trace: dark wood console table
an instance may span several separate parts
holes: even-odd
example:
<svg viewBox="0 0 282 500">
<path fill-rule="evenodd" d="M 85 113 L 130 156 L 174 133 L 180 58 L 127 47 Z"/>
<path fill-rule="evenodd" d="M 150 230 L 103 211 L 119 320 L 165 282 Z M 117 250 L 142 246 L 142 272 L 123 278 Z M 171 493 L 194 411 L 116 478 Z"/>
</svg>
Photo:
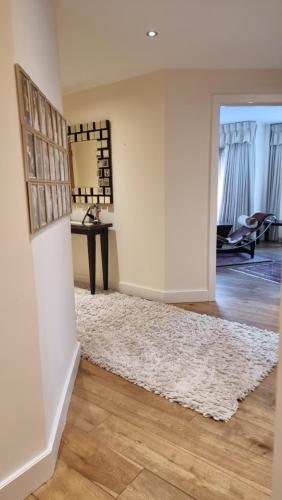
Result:
<svg viewBox="0 0 282 500">
<path fill-rule="evenodd" d="M 96 286 L 96 235 L 100 234 L 101 244 L 102 265 L 103 275 L 103 282 L 104 290 L 108 290 L 108 228 L 113 226 L 111 223 L 104 224 L 100 223 L 88 225 L 78 224 L 71 224 L 71 233 L 76 234 L 87 235 L 88 254 L 89 266 L 90 284 L 90 288 L 91 294 L 95 294 Z"/>
</svg>

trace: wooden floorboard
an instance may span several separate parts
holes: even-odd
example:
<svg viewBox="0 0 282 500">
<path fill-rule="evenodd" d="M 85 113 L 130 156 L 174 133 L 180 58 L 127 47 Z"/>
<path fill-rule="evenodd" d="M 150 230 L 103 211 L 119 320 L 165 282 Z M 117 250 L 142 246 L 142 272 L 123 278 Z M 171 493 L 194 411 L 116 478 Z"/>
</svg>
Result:
<svg viewBox="0 0 282 500">
<path fill-rule="evenodd" d="M 156 500 L 160 499 L 165 500 L 193 500 L 193 497 L 187 495 L 167 482 L 148 471 L 144 470 L 138 476 L 126 489 L 119 497 L 122 500 L 149 500 L 147 499 Z"/>
<path fill-rule="evenodd" d="M 123 500 L 258 500 L 271 499 L 271 486 L 276 369 L 266 378 L 255 391 L 242 401 L 235 416 L 227 423 L 217 422 L 191 410 L 170 402 L 86 361 L 82 361 L 73 394 L 56 470 L 53 478 L 30 496 L 28 500 L 61 500 L 65 499 L 90 500 L 109 500 L 114 497 Z M 215 302 L 178 304 L 183 308 L 253 325 L 270 330 L 278 331 L 278 314 L 280 290 L 276 284 L 221 268 L 217 274 L 217 298 Z M 270 246 L 258 248 L 258 254 L 280 255 L 282 247 Z"/>
<path fill-rule="evenodd" d="M 36 498 L 42 500 L 59 500 L 72 499 L 99 500 L 113 500 L 114 497 L 98 486 L 92 481 L 88 479 L 84 474 L 80 474 L 77 470 L 68 466 L 64 461 L 61 455 L 56 471 L 52 480 L 38 489 L 35 495 Z"/>
</svg>

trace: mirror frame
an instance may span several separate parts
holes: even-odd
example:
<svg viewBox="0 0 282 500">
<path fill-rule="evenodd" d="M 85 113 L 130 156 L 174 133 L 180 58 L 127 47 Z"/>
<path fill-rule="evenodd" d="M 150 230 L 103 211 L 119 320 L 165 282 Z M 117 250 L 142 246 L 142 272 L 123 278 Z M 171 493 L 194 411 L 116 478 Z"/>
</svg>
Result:
<svg viewBox="0 0 282 500">
<path fill-rule="evenodd" d="M 90 204 L 97 203 L 103 205 L 109 205 L 113 203 L 113 190 L 112 167 L 111 127 L 109 119 L 82 124 L 72 125 L 68 126 L 68 141 L 69 151 L 70 153 L 71 143 L 76 142 L 80 142 L 93 140 L 97 140 L 97 169 L 99 169 L 99 176 L 98 174 L 99 183 L 99 187 L 89 186 L 84 186 L 74 187 L 72 178 L 72 201 L 76 204 Z M 105 176 L 106 169 L 109 175 Z M 70 157 L 71 162 L 71 154 Z"/>
</svg>

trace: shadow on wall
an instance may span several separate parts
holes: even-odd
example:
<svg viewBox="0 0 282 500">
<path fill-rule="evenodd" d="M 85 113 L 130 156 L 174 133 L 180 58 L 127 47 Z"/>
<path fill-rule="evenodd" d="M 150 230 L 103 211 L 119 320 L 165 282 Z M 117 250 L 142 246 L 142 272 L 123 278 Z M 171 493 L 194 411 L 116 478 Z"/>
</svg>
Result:
<svg viewBox="0 0 282 500">
<path fill-rule="evenodd" d="M 118 289 L 120 279 L 119 270 L 118 253 L 117 246 L 116 231 L 109 229 L 109 249 L 110 247 L 109 256 L 109 286 L 114 289 Z M 99 257 L 100 273 L 98 282 L 100 287 L 100 282 L 102 285 L 101 257 Z"/>
</svg>

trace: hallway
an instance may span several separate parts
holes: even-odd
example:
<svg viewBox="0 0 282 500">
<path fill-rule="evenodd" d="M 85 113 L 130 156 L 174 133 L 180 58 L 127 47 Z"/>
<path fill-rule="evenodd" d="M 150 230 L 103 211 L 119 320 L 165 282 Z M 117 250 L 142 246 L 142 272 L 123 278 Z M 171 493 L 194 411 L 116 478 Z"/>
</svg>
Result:
<svg viewBox="0 0 282 500">
<path fill-rule="evenodd" d="M 236 414 L 227 424 L 208 419 L 193 411 L 170 402 L 83 360 L 81 364 L 64 434 L 55 477 L 33 494 L 29 500 L 36 498 L 40 500 L 64 499 L 68 493 L 79 499 L 101 499 L 119 498 L 123 500 L 156 499 L 181 500 L 186 498 L 210 500 L 232 499 L 259 500 L 271 498 L 272 453 L 276 369 L 271 373 L 250 396 L 242 402 Z M 279 285 L 221 268 L 217 277 L 217 301 L 213 303 L 178 304 L 186 309 L 222 317 L 230 320 L 249 323 L 267 329 L 278 331 Z M 257 253 L 280 255 L 281 247 L 267 250 L 261 245 Z"/>
</svg>

